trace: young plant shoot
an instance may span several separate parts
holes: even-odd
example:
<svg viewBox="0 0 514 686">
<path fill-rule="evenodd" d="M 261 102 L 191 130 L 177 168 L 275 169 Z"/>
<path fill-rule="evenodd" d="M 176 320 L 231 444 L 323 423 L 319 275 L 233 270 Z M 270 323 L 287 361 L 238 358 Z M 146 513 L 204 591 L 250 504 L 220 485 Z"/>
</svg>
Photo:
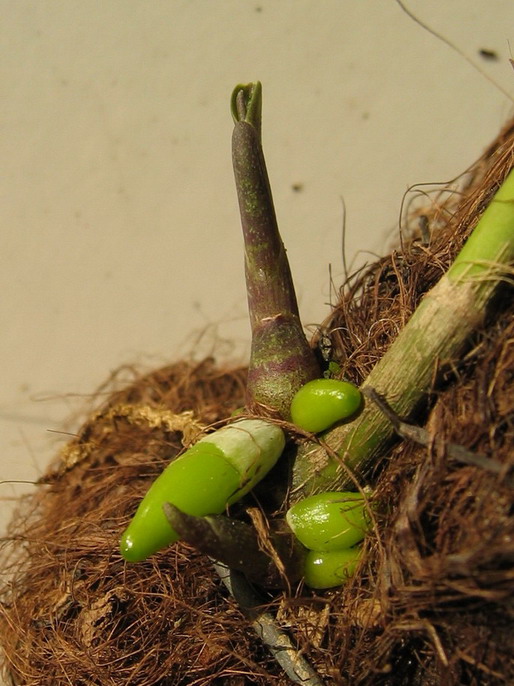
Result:
<svg viewBox="0 0 514 686">
<path fill-rule="evenodd" d="M 245 270 L 248 304 L 252 336 L 252 344 L 247 385 L 247 408 L 256 414 L 276 416 L 289 420 L 290 405 L 294 394 L 306 382 L 321 375 L 314 351 L 310 348 L 301 324 L 295 291 L 286 252 L 280 236 L 261 142 L 261 110 L 262 102 L 261 83 L 236 86 L 232 94 L 231 105 L 234 127 L 232 141 L 232 156 L 245 248 Z"/>
<path fill-rule="evenodd" d="M 203 438 L 176 459 L 171 462 L 152 485 L 141 502 L 131 522 L 121 537 L 120 548 L 123 557 L 130 562 L 141 561 L 163 548 L 178 540 L 179 536 L 170 525 L 163 511 L 164 504 L 168 501 L 187 514 L 199 516 L 222 513 L 226 508 L 249 492 L 268 472 L 275 464 L 283 451 L 285 444 L 284 433 L 279 427 L 267 421 L 258 419 L 247 419 L 231 424 Z"/>
</svg>

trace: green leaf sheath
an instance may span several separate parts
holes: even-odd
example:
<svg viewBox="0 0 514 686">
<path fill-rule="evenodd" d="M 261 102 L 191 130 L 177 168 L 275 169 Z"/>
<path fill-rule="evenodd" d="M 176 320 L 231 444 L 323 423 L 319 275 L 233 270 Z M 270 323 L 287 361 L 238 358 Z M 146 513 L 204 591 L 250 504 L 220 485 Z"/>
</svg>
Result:
<svg viewBox="0 0 514 686">
<path fill-rule="evenodd" d="M 511 268 L 514 257 L 514 171 L 511 171 L 482 215 L 478 223 L 450 269 L 425 296 L 407 324 L 388 350 L 369 375 L 362 387 L 371 387 L 384 397 L 399 416 L 408 417 L 412 415 L 432 386 L 436 372 L 460 355 L 470 336 L 484 321 L 487 306 L 500 283 Z M 322 438 L 337 457 L 329 456 L 323 447 L 308 443 L 300 447 L 293 469 L 292 503 L 313 493 L 343 489 L 353 482 L 349 473 L 362 474 L 377 459 L 382 457 L 395 433 L 390 422 L 374 403 L 366 399 L 362 413 L 353 421 L 327 431 Z"/>
<path fill-rule="evenodd" d="M 179 539 L 179 535 L 169 524 L 163 511 L 163 503 L 170 502 L 187 514 L 199 516 L 222 513 L 227 506 L 237 501 L 252 489 L 276 463 L 285 446 L 285 439 L 282 429 L 266 421 L 257 419 L 253 420 L 241 420 L 225 427 L 203 438 L 179 457 L 172 461 L 150 487 L 121 538 L 120 551 L 126 560 L 132 562 L 141 561 Z"/>
<path fill-rule="evenodd" d="M 186 452 L 183 456 L 171 462 L 152 485 L 140 504 L 135 515 L 122 537 L 120 548 L 123 556 L 127 561 L 134 562 L 143 560 L 163 548 L 177 541 L 180 536 L 169 526 L 162 509 L 163 503 L 170 501 L 185 511 L 196 514 L 220 513 L 225 509 L 228 499 L 238 490 L 241 475 L 227 462 L 221 450 L 213 445 L 199 443 Z"/>
<path fill-rule="evenodd" d="M 309 346 L 300 321 L 296 296 L 286 252 L 279 233 L 260 137 L 261 84 L 237 87 L 232 97 L 232 111 L 235 121 L 232 143 L 233 164 L 245 246 L 245 271 L 248 303 L 252 336 L 252 345 L 247 388 L 247 406 L 258 413 L 275 414 L 288 419 L 291 400 L 295 392 L 308 381 L 321 375 L 313 352 Z"/>
</svg>

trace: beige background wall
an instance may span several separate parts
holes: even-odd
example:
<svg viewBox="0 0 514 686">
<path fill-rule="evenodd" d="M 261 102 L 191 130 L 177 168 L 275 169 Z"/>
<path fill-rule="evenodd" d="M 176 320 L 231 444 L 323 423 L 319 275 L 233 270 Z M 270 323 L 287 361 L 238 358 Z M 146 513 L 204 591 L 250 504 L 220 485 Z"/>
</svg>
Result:
<svg viewBox="0 0 514 686">
<path fill-rule="evenodd" d="M 402 194 L 411 183 L 451 179 L 474 160 L 514 110 L 512 102 L 461 57 L 410 20 L 392 0 L 0 0 L 1 113 L 0 298 L 0 479 L 35 479 L 64 438 L 50 431 L 77 428 L 77 421 L 67 421 L 113 370 L 123 363 L 141 362 L 150 367 L 187 355 L 201 356 L 215 350 L 220 357 L 245 360 L 249 342 L 238 215 L 231 168 L 229 96 L 235 83 L 261 79 L 264 89 L 264 141 L 279 219 L 297 283 L 304 322 L 314 324 L 326 317 L 329 298 L 329 263 L 336 283 L 341 274 L 342 196 L 347 208 L 347 258 L 357 264 L 371 257 L 365 251 L 381 251 L 394 233 Z M 514 72 L 509 63 L 509 40 L 514 47 L 514 5 L 511 0 L 454 0 L 447 2 L 409 0 L 411 10 L 444 35 L 514 96 Z M 8 499 L 27 488 L 3 484 L 0 495 Z M 482 48 L 496 51 L 499 61 L 485 61 L 477 52 Z M 0 503 L 4 521 L 10 505 Z"/>
</svg>

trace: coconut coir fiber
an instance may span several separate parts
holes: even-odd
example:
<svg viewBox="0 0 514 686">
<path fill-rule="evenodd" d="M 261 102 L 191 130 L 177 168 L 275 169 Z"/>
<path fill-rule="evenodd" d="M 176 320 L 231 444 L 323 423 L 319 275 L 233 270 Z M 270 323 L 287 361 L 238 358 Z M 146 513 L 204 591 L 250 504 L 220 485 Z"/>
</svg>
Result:
<svg viewBox="0 0 514 686">
<path fill-rule="evenodd" d="M 221 369 L 211 359 L 198 364 L 180 362 L 143 376 L 125 369 L 113 378 L 110 398 L 87 419 L 79 434 L 55 461 L 32 494 L 22 500 L 1 548 L 2 577 L 0 615 L 0 634 L 5 678 L 13 684 L 27 686 L 121 686 L 228 684 L 291 684 L 212 570 L 212 562 L 180 543 L 140 564 L 125 565 L 117 551 L 118 537 L 150 483 L 168 462 L 206 426 L 224 419 L 244 402 L 245 369 Z M 431 439 L 426 447 L 400 440 L 370 477 L 379 505 L 376 528 L 366 541 L 367 555 L 357 575 L 344 588 L 316 595 L 301 586 L 268 598 L 276 618 L 326 684 L 434 685 L 514 684 L 514 544 L 513 489 L 507 473 L 513 462 L 514 414 L 514 326 L 512 288 L 507 283 L 496 300 L 484 329 L 476 334 L 463 358 L 452 361 L 430 396 L 423 422 Z M 514 160 L 514 123 L 510 124 L 457 186 L 423 196 L 425 203 L 406 212 L 401 247 L 346 283 L 324 329 L 330 333 L 344 376 L 360 384 L 387 348 L 423 296 L 443 274 Z M 495 458 L 505 465 L 505 474 L 496 474 L 447 458 L 448 441 Z M 419 226 L 429 227 L 430 237 L 419 235 Z"/>
</svg>

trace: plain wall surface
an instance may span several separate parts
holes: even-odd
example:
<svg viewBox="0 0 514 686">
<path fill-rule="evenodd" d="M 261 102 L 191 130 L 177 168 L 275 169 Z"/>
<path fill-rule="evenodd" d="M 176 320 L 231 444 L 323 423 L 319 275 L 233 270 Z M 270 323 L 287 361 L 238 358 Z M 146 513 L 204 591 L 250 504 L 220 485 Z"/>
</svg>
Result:
<svg viewBox="0 0 514 686">
<path fill-rule="evenodd" d="M 111 372 L 124 363 L 142 363 L 149 368 L 192 355 L 199 358 L 212 352 L 225 359 L 246 360 L 249 342 L 240 229 L 230 158 L 230 94 L 235 84 L 259 79 L 263 84 L 263 140 L 278 218 L 297 285 L 303 322 L 313 326 L 327 317 L 330 298 L 329 265 L 336 285 L 342 279 L 342 197 L 346 206 L 346 257 L 355 266 L 373 258 L 364 251 L 383 252 L 394 238 L 402 196 L 411 183 L 451 180 L 477 158 L 513 111 L 513 101 L 469 64 L 464 57 L 413 22 L 394 0 L 151 0 L 33 0 L 0 0 L 1 99 L 0 308 L 0 479 L 35 479 L 66 438 L 54 431 L 78 429 L 77 413 Z M 510 0 L 461 0 L 425 2 L 412 0 L 408 8 L 455 45 L 512 96 L 514 85 L 508 41 L 514 46 L 514 3 Z M 1 484 L 1 522 L 6 522 L 12 499 L 31 486 Z M 493 51 L 499 59 L 485 60 L 479 50 Z"/>
</svg>

